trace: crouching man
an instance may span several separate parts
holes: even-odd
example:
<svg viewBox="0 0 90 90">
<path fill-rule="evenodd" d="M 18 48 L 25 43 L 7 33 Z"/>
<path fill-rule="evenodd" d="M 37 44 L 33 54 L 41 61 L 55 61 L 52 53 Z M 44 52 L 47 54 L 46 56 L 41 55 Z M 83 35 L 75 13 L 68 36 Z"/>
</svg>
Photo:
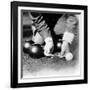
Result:
<svg viewBox="0 0 90 90">
<path fill-rule="evenodd" d="M 70 32 L 66 31 L 63 36 L 63 40 L 62 38 L 63 42 L 61 46 L 61 52 L 59 53 L 59 57 L 62 57 L 60 58 L 65 57 L 66 59 L 67 60 L 72 60 L 73 56 L 73 55 L 70 51 L 69 45 L 71 45 L 73 40 L 74 40 L 74 34 Z"/>
<path fill-rule="evenodd" d="M 32 40 L 35 44 L 39 44 L 43 46 L 44 51 L 44 55 L 47 56 L 53 56 L 53 54 L 51 54 L 51 51 L 54 45 L 53 42 L 52 38 L 51 33 L 48 26 L 45 21 L 44 19 L 43 21 L 43 16 L 39 16 L 39 18 L 38 16 L 36 20 L 35 18 L 33 25 L 32 23 L 32 27 L 33 33 Z M 45 45 L 42 44 L 45 43 Z"/>
<path fill-rule="evenodd" d="M 72 60 L 73 59 L 73 55 L 70 51 L 70 49 L 69 45 L 71 45 L 73 41 L 75 36 L 74 33 L 75 28 L 77 23 L 77 18 L 73 15 L 63 15 L 58 21 L 58 22 L 55 27 L 54 30 L 55 33 L 58 34 L 63 34 L 62 41 L 63 43 L 61 45 L 61 50 L 59 54 L 58 52 L 58 55 L 60 58 L 65 57 L 67 61 L 68 60 Z"/>
</svg>

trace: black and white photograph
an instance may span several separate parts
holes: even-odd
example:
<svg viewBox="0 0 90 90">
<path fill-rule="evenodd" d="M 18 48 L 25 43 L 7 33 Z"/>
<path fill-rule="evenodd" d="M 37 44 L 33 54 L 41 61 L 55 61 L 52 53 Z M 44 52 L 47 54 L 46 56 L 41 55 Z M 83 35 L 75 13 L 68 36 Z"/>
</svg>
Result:
<svg viewBox="0 0 90 90">
<path fill-rule="evenodd" d="M 66 8 L 56 8 L 48 7 L 50 8 L 47 7 L 52 5 L 48 5 L 42 4 L 39 8 L 39 4 L 35 4 L 35 5 L 31 3 L 31 7 L 27 6 L 29 7 L 25 6 L 23 8 L 22 4 L 18 4 L 15 6 L 18 6 L 16 15 L 14 15 L 15 14 L 16 10 L 12 11 L 13 13 L 13 17 L 14 19 L 12 28 L 14 28 L 14 30 L 11 32 L 15 32 L 15 28 L 14 27 L 16 26 L 17 31 L 16 32 L 18 33 L 12 33 L 14 34 L 13 40 L 15 40 L 15 43 L 12 43 L 16 45 L 13 51 L 15 51 L 14 50 L 18 53 L 14 55 L 17 55 L 17 59 L 16 63 L 14 58 L 13 64 L 17 65 L 16 70 L 15 69 L 12 69 L 14 74 L 16 72 L 17 77 L 16 76 L 17 81 L 14 83 L 18 83 L 17 87 L 20 84 L 35 83 L 41 82 L 39 83 L 48 82 L 64 82 L 62 83 L 69 81 L 77 81 L 77 83 L 84 83 L 84 80 L 86 83 L 85 74 L 85 68 L 87 63 L 85 61 L 86 58 L 87 61 L 87 57 L 85 58 L 86 54 L 85 48 L 86 44 L 83 44 L 87 41 L 84 41 L 86 37 L 86 35 L 84 29 L 86 29 L 85 22 L 85 10 L 80 8 L 81 9 L 68 8 L 68 5 L 66 5 Z M 14 22 L 15 18 L 14 17 L 15 16 L 17 20 L 16 20 L 15 24 Z M 15 75 L 11 77 L 15 78 L 14 77 Z M 17 25 L 13 25 L 16 24 L 18 24 Z M 15 36 L 15 34 L 16 35 L 16 39 Z M 13 7 L 14 9 L 14 4 Z M 25 85 L 28 86 L 30 85 Z"/>
<path fill-rule="evenodd" d="M 50 12 L 52 13 L 46 12 L 42 12 L 22 10 L 21 13 L 21 30 L 22 34 L 21 41 L 21 49 L 22 47 L 21 56 L 21 65 L 22 69 L 21 74 L 22 74 L 22 78 L 26 78 L 45 77 L 64 76 L 73 75 L 79 73 L 78 70 L 80 69 L 78 68 L 79 62 L 79 56 L 78 58 L 79 50 L 79 19 L 80 13 L 72 13 L 74 12 L 68 13 L 69 12 L 64 13 L 62 12 L 58 13 Z"/>
</svg>

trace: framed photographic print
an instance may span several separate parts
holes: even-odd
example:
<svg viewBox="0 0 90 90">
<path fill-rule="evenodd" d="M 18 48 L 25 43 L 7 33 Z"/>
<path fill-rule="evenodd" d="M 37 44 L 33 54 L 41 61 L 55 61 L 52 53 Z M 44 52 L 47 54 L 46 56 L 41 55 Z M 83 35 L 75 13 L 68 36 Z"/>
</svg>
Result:
<svg viewBox="0 0 90 90">
<path fill-rule="evenodd" d="M 12 88 L 21 87 L 27 87 L 42 86 L 59 85 L 76 84 L 87 83 L 87 32 L 87 6 L 77 5 L 54 4 L 44 3 L 23 2 L 18 2 L 14 1 L 12 2 L 11 3 L 11 86 Z"/>
</svg>

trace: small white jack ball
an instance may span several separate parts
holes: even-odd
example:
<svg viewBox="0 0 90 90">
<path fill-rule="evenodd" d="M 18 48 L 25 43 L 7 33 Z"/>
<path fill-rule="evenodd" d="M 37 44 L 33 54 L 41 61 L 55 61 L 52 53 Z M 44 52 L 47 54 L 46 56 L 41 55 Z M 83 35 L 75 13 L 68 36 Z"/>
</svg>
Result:
<svg viewBox="0 0 90 90">
<path fill-rule="evenodd" d="M 57 47 L 61 47 L 61 43 L 57 43 Z"/>
<path fill-rule="evenodd" d="M 69 53 L 66 54 L 65 57 L 67 61 L 69 61 L 73 59 L 73 54 L 69 52 Z"/>
<path fill-rule="evenodd" d="M 29 48 L 30 46 L 30 45 L 27 41 L 24 45 L 25 48 Z"/>
<path fill-rule="evenodd" d="M 37 51 L 37 47 L 33 46 L 35 47 L 31 47 L 33 48 L 31 49 L 33 53 L 36 53 Z"/>
</svg>

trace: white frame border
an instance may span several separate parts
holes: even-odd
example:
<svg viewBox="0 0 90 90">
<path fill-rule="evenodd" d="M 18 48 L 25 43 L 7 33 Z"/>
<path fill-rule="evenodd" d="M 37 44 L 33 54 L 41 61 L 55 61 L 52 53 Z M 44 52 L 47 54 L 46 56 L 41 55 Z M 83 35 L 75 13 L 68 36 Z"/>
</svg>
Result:
<svg viewBox="0 0 90 90">
<path fill-rule="evenodd" d="M 78 80 L 82 79 L 83 81 L 84 77 L 84 56 L 83 58 L 84 54 L 84 10 L 80 10 L 70 9 L 60 9 L 50 8 L 46 8 L 32 7 L 23 7 L 19 6 L 18 9 L 18 83 L 27 83 L 38 82 L 53 81 L 59 81 L 74 80 Z M 81 60 L 80 69 L 81 67 L 81 72 L 80 76 L 68 77 L 54 78 L 44 78 L 30 79 L 32 78 L 28 79 L 21 79 L 21 67 L 20 69 L 21 65 L 21 48 L 20 50 L 21 42 L 20 44 L 21 40 L 21 37 L 20 39 L 21 35 L 21 12 L 22 8 L 24 10 L 33 10 L 37 11 L 35 10 L 40 11 L 47 11 L 62 12 L 74 12 L 81 13 L 81 17 L 79 18 L 83 21 L 78 22 L 81 24 L 80 29 L 80 33 L 79 37 L 80 35 L 79 49 L 80 49 L 79 52 L 79 56 L 82 56 L 78 58 L 80 59 L 78 60 Z"/>
</svg>

